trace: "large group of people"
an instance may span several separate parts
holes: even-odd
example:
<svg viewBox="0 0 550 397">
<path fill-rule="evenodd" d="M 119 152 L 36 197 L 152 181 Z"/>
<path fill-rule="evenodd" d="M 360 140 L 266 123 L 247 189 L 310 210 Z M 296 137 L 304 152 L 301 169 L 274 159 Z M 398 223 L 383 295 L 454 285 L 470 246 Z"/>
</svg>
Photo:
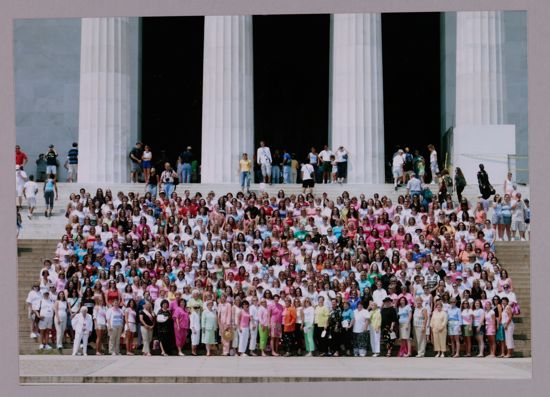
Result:
<svg viewBox="0 0 550 397">
<path fill-rule="evenodd" d="M 432 344 L 437 357 L 443 357 L 450 348 L 450 356 L 512 357 L 514 349 L 514 317 L 520 311 L 512 279 L 495 255 L 494 246 L 498 233 L 484 209 L 484 201 L 454 200 L 450 193 L 442 198 L 412 189 L 395 201 L 380 195 L 352 197 L 345 191 L 333 201 L 325 194 L 301 194 L 288 196 L 281 189 L 275 197 L 262 193 L 192 194 L 187 190 L 179 194 L 173 185 L 156 191 L 147 187 L 146 192 L 84 191 L 72 193 L 66 208 L 67 224 L 51 259 L 45 260 L 27 299 L 32 338 L 39 338 L 39 349 L 63 348 L 64 343 L 73 343 L 73 354 L 97 354 L 153 354 L 260 355 L 379 356 L 424 357 L 427 343 Z M 176 174 L 168 165 L 163 173 Z"/>
</svg>

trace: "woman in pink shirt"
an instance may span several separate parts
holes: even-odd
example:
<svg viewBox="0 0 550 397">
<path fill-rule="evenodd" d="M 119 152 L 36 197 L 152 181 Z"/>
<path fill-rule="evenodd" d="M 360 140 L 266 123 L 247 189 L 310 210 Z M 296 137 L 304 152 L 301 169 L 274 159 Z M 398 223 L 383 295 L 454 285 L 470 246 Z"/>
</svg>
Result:
<svg viewBox="0 0 550 397">
<path fill-rule="evenodd" d="M 250 320 L 251 318 L 249 310 L 249 303 L 247 300 L 243 300 L 242 305 L 242 309 L 239 313 L 237 320 L 237 323 L 239 335 L 238 341 L 239 340 L 238 352 L 239 356 L 247 356 L 246 351 L 247 350 L 250 333 Z"/>
<path fill-rule="evenodd" d="M 260 337 L 259 346 L 262 356 L 266 357 L 265 349 L 267 345 L 267 341 L 269 333 L 269 315 L 267 307 L 267 302 L 264 298 L 260 302 L 260 306 L 258 310 L 259 335 Z"/>
<path fill-rule="evenodd" d="M 182 349 L 185 344 L 190 324 L 190 320 L 189 315 L 186 308 L 186 303 L 184 299 L 180 299 L 179 304 L 175 307 L 173 312 L 174 328 L 175 338 L 179 356 L 184 356 Z"/>
<path fill-rule="evenodd" d="M 220 298 L 220 302 L 217 307 L 218 317 L 219 330 L 223 346 L 223 350 L 222 354 L 225 356 L 229 355 L 230 346 L 231 340 L 224 338 L 224 333 L 227 330 L 232 328 L 232 315 L 233 311 L 231 303 L 227 302 L 227 297 L 224 293 Z"/>
<path fill-rule="evenodd" d="M 268 311 L 270 322 L 271 344 L 272 356 L 279 356 L 278 349 L 279 341 L 282 336 L 282 328 L 283 312 L 284 308 L 279 302 L 279 295 L 275 294 L 273 297 L 273 303 L 269 306 Z"/>
</svg>

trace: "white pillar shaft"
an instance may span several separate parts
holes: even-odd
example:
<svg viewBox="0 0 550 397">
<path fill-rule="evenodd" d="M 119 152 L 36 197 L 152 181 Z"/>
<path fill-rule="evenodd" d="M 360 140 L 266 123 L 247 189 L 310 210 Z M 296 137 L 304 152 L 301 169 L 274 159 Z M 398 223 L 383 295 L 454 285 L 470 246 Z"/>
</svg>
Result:
<svg viewBox="0 0 550 397">
<path fill-rule="evenodd" d="M 342 145 L 349 151 L 348 170 L 348 183 L 384 183 L 384 128 L 383 105 L 382 56 L 381 14 L 336 14 L 331 17 L 331 91 L 329 139 L 333 151 Z"/>
<path fill-rule="evenodd" d="M 206 16 L 205 20 L 204 41 L 202 140 L 201 183 L 234 183 L 238 181 L 238 163 L 241 153 L 247 152 L 251 160 L 253 156 L 254 125 L 253 114 L 252 16 Z"/>
<path fill-rule="evenodd" d="M 457 12 L 456 81 L 456 118 L 455 125 L 480 125 L 505 124 L 505 98 L 503 61 L 502 57 L 503 35 L 503 16 L 501 11 L 478 11 L 474 12 Z"/>
<path fill-rule="evenodd" d="M 78 178 L 79 182 L 127 182 L 129 177 L 129 163 L 128 154 L 135 142 L 131 142 L 130 120 L 130 65 L 129 42 L 129 18 L 86 18 L 82 19 L 79 127 L 79 167 Z"/>
</svg>

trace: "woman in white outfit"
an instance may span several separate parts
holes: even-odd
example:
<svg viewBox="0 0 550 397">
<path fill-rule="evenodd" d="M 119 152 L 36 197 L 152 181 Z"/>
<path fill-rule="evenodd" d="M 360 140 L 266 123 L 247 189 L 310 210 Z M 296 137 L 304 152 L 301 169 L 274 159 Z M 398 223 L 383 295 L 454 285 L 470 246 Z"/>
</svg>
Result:
<svg viewBox="0 0 550 397">
<path fill-rule="evenodd" d="M 250 321 L 249 302 L 243 299 L 242 307 L 236 320 L 237 327 L 239 336 L 238 352 L 240 356 L 247 356 L 246 351 L 248 346 L 250 331 Z"/>
<path fill-rule="evenodd" d="M 200 308 L 198 307 L 191 308 L 190 321 L 191 339 L 192 351 L 192 355 L 197 356 L 197 347 L 200 343 L 201 335 L 201 321 Z"/>
<path fill-rule="evenodd" d="M 258 310 L 259 308 L 257 295 L 252 298 L 252 303 L 249 308 L 250 316 L 250 336 L 249 349 L 250 355 L 254 356 L 258 355 L 255 352 L 257 346 L 258 326 Z"/>
<path fill-rule="evenodd" d="M 68 310 L 68 306 L 64 291 L 60 291 L 58 295 L 57 299 L 54 305 L 55 320 L 54 320 L 56 332 L 57 345 L 57 349 L 60 350 L 63 348 L 63 342 L 65 331 L 67 326 Z"/>
<path fill-rule="evenodd" d="M 506 297 L 502 297 L 502 317 L 501 322 L 504 328 L 505 338 L 505 344 L 507 349 L 507 353 L 503 358 L 511 358 L 513 354 L 514 346 L 515 348 L 513 336 L 514 330 L 513 315 L 512 310 L 509 304 L 509 299 Z"/>
<path fill-rule="evenodd" d="M 92 330 L 93 326 L 92 316 L 88 314 L 88 310 L 86 306 L 82 306 L 80 311 L 72 320 L 72 326 L 75 332 L 75 337 L 73 345 L 73 349 L 72 356 L 80 355 L 79 351 L 81 342 L 83 347 L 83 355 L 86 356 L 87 354 L 87 347 L 89 335 Z"/>
<path fill-rule="evenodd" d="M 152 309 L 152 305 L 150 302 L 146 302 L 139 316 L 141 333 L 142 337 L 143 345 L 143 355 L 147 356 L 151 356 L 150 349 L 150 344 L 152 340 L 154 326 L 155 324 L 155 318 Z"/>
<path fill-rule="evenodd" d="M 104 297 L 102 293 L 98 299 L 93 311 L 93 317 L 96 334 L 96 355 L 102 355 L 102 344 L 103 336 L 107 328 L 106 317 L 107 309 Z"/>
</svg>

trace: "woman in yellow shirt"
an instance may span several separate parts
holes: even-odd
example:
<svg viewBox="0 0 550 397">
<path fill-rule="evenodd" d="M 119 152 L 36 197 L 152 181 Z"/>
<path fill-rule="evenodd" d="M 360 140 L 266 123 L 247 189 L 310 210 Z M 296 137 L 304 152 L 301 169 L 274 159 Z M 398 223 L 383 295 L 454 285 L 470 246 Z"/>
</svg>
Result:
<svg viewBox="0 0 550 397">
<path fill-rule="evenodd" d="M 247 193 L 249 193 L 250 186 L 250 182 L 251 174 L 250 176 L 252 165 L 250 159 L 248 159 L 247 153 L 243 153 L 242 158 L 239 162 L 239 171 L 241 190 L 244 192 L 246 185 Z"/>
<path fill-rule="evenodd" d="M 436 352 L 436 358 L 443 357 L 446 350 L 447 324 L 447 313 L 443 309 L 443 303 L 439 300 L 435 303 L 435 307 L 430 322 L 430 327 L 432 331 L 434 349 Z"/>
<path fill-rule="evenodd" d="M 325 356 L 328 350 L 327 337 L 327 329 L 329 314 L 329 309 L 325 306 L 324 301 L 324 297 L 320 296 L 318 299 L 318 304 L 315 309 L 314 324 L 314 330 L 315 342 L 319 349 L 319 356 Z"/>
</svg>

